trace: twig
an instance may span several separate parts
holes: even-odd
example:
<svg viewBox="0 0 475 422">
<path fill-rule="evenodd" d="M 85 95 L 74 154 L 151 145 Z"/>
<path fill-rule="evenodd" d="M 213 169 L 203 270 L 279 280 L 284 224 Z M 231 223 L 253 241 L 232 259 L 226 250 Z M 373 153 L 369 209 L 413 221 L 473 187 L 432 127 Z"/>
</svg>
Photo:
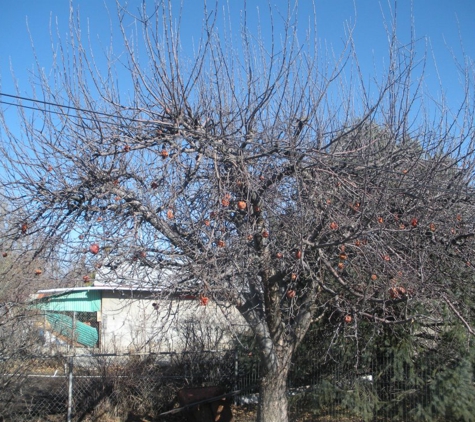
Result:
<svg viewBox="0 0 475 422">
<path fill-rule="evenodd" d="M 465 326 L 470 334 L 475 335 L 475 332 L 469 324 L 462 316 L 457 310 L 455 307 L 448 299 L 445 295 L 442 295 L 443 298 L 448 305 L 452 310 L 457 317 Z"/>
</svg>

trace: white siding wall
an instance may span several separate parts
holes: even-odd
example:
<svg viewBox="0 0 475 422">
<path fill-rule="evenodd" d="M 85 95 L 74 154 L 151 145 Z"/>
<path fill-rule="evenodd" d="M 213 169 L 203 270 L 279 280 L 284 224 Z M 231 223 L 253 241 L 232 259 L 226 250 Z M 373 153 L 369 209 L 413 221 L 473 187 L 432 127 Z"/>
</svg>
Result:
<svg viewBox="0 0 475 422">
<path fill-rule="evenodd" d="M 116 291 L 104 291 L 102 298 L 102 328 L 101 343 L 103 352 L 179 352 L 194 346 L 209 350 L 230 347 L 234 333 L 241 332 L 246 328 L 246 324 L 235 308 L 231 307 L 218 306 L 215 302 L 209 301 L 207 306 L 202 306 L 198 299 L 161 299 L 152 297 L 148 294 Z M 154 308 L 153 303 L 158 304 Z"/>
</svg>

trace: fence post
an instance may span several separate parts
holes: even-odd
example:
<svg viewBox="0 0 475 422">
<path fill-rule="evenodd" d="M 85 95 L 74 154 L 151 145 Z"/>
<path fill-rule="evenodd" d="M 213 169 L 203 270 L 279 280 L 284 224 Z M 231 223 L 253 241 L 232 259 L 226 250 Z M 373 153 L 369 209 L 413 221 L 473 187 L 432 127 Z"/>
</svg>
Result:
<svg viewBox="0 0 475 422">
<path fill-rule="evenodd" d="M 234 355 L 235 361 L 234 369 L 235 375 L 235 380 L 234 391 L 238 391 L 239 389 L 239 354 L 237 346 L 235 349 L 235 357 Z M 234 396 L 234 400 L 235 404 L 240 405 L 240 396 Z"/>
<path fill-rule="evenodd" d="M 72 414 L 73 394 L 73 356 L 70 356 L 68 362 L 68 407 L 67 418 L 67 422 L 71 422 L 72 418 Z"/>
</svg>

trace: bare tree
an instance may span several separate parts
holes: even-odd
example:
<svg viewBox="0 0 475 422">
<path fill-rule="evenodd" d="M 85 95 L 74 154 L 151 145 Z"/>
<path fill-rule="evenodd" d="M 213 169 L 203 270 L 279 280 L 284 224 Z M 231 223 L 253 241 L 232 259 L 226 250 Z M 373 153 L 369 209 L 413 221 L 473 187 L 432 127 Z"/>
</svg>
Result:
<svg viewBox="0 0 475 422">
<path fill-rule="evenodd" d="M 23 254 L 16 251 L 9 239 L 4 234 L 12 222 L 7 213 L 2 213 L 0 228 L 1 249 L 0 254 L 0 393 L 1 413 L 3 417 L 13 403 L 18 402 L 19 393 L 24 385 L 28 380 L 27 373 L 34 364 L 33 358 L 38 355 L 42 347 L 38 314 L 30 305 L 30 295 L 35 292 L 36 284 L 43 276 L 44 263 L 38 259 L 33 259 L 31 254 Z"/>
<path fill-rule="evenodd" d="M 463 68 L 466 98 L 456 111 L 428 102 L 417 67 L 413 43 L 401 47 L 393 31 L 388 33 L 390 60 L 386 73 L 372 87 L 364 83 L 353 48 L 351 33 L 341 55 L 321 54 L 317 39 L 298 40 L 295 15 L 290 12 L 283 22 L 283 35 L 268 33 L 267 41 L 251 37 L 244 26 L 240 46 L 219 38 L 214 27 L 215 11 L 207 11 L 202 38 L 191 61 L 181 56 L 178 32 L 165 1 L 147 15 L 144 8 L 136 17 L 118 7 L 126 55 L 109 58 L 109 67 L 101 71 L 82 39 L 78 23 L 73 20 L 70 51 L 59 40 L 52 78 L 43 73 L 40 63 L 35 84 L 35 112 L 28 112 L 22 99 L 17 100 L 24 131 L 16 136 L 2 116 L 4 133 L 0 149 L 3 156 L 2 196 L 14 209 L 15 223 L 9 226 L 9 239 L 27 246 L 30 234 L 41 234 L 42 243 L 36 254 L 47 258 L 51 253 L 64 264 L 83 259 L 90 268 L 130 261 L 156 269 L 175 267 L 182 276 L 174 285 L 179 289 L 184 278 L 198 281 L 195 293 L 235 305 L 251 327 L 258 341 L 265 376 L 261 379 L 259 421 L 287 421 L 286 381 L 292 357 L 312 321 L 324 316 L 352 326 L 357 337 L 359 320 L 368 320 L 378 324 L 410 323 L 417 319 L 442 319 L 443 300 L 463 321 L 465 311 L 454 294 L 453 286 L 465 282 L 460 272 L 452 269 L 472 265 L 474 232 L 473 163 L 474 141 L 472 85 L 473 67 Z M 115 78 L 118 62 L 133 86 L 132 97 L 125 101 Z M 126 35 L 130 18 L 142 29 L 143 39 Z M 147 62 L 139 61 L 138 46 L 147 52 Z"/>
</svg>

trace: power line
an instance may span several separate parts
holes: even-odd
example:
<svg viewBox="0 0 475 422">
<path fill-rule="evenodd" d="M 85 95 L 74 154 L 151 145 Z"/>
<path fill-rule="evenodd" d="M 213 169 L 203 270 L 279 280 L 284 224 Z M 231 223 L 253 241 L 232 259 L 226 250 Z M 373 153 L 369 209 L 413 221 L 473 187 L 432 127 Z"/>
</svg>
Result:
<svg viewBox="0 0 475 422">
<path fill-rule="evenodd" d="M 32 110 L 37 111 L 48 113 L 55 114 L 63 116 L 67 116 L 71 117 L 72 116 L 63 112 L 62 112 L 51 110 L 47 110 L 36 107 L 29 106 L 25 105 L 21 105 L 1 100 L 0 99 L 0 104 L 2 104 L 9 105 Z M 95 118 L 81 116 L 80 118 L 83 120 L 93 121 L 106 124 L 122 127 L 123 125 L 117 123 L 109 122 L 105 122 L 98 119 L 93 119 Z"/>
<path fill-rule="evenodd" d="M 106 125 L 119 127 L 123 128 L 127 126 L 123 123 L 119 123 L 108 121 L 101 120 L 97 118 L 82 116 L 74 116 L 71 114 L 59 111 L 42 109 L 38 107 L 29 106 L 0 100 L 0 104 L 10 105 L 21 108 L 28 109 L 45 113 L 55 114 L 66 117 L 75 117 L 83 121 L 90 121 L 95 122 Z M 121 116 L 121 119 L 128 120 L 133 122 L 137 122 L 149 124 L 159 124 L 158 122 L 144 121 L 139 120 L 125 117 Z M 96 112 L 91 111 L 92 114 Z M 118 116 L 111 116 L 117 118 L 117 117 Z"/>
<path fill-rule="evenodd" d="M 159 122 L 152 122 L 149 120 L 138 119 L 130 117 L 120 116 L 113 114 L 86 109 L 42 100 L 0 92 L 0 98 L 2 96 L 30 102 L 37 103 L 80 112 L 112 118 L 118 118 L 138 123 L 155 124 Z M 0 103 L 2 104 L 34 110 L 67 116 L 70 116 L 63 112 L 48 110 L 16 103 L 8 102 L 0 99 Z M 77 116 L 85 120 L 98 121 L 98 119 L 89 117 Z M 106 122 L 110 125 L 112 123 Z M 106 123 L 102 121 L 101 123 Z"/>
</svg>

